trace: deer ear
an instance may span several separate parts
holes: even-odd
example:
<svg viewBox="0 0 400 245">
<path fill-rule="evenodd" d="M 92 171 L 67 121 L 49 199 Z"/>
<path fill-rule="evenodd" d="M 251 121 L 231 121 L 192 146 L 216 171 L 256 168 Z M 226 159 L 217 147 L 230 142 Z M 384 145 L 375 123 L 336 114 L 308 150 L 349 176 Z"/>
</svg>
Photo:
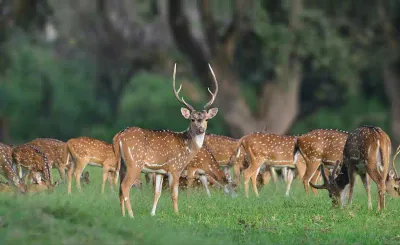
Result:
<svg viewBox="0 0 400 245">
<path fill-rule="evenodd" d="M 189 119 L 189 118 L 191 114 L 190 110 L 186 108 L 182 107 L 181 110 L 181 112 L 182 114 L 185 119 Z"/>
<path fill-rule="evenodd" d="M 218 108 L 211 108 L 210 110 L 209 108 L 207 115 L 207 119 L 212 119 L 218 112 Z"/>
</svg>

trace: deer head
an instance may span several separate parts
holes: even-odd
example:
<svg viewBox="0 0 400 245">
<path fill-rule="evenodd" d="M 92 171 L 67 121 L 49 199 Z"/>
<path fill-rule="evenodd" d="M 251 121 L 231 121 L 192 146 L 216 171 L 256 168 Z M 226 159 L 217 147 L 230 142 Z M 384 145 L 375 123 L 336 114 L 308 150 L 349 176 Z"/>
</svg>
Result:
<svg viewBox="0 0 400 245">
<path fill-rule="evenodd" d="M 197 111 L 189 104 L 182 98 L 179 97 L 179 93 L 182 87 L 182 83 L 177 91 L 176 89 L 175 83 L 176 71 L 176 63 L 174 67 L 173 80 L 173 88 L 175 96 L 179 102 L 183 104 L 186 107 L 182 107 L 181 110 L 182 115 L 185 119 L 190 120 L 189 131 L 188 129 L 189 133 L 193 138 L 199 135 L 204 137 L 207 127 L 207 121 L 215 116 L 218 112 L 218 108 L 210 108 L 214 101 L 218 92 L 218 85 L 217 80 L 213 71 L 210 64 L 209 65 L 210 70 L 212 74 L 215 85 L 215 91 L 214 93 L 208 88 L 209 93 L 211 94 L 211 98 L 209 102 L 205 105 L 203 111 Z M 198 145 L 200 148 L 202 144 Z"/>
<path fill-rule="evenodd" d="M 86 172 L 82 175 L 81 180 L 85 185 L 89 185 L 90 184 L 89 173 L 88 171 L 84 171 Z"/>
<path fill-rule="evenodd" d="M 386 183 L 386 189 L 390 196 L 391 195 L 393 197 L 400 197 L 400 178 L 396 176 L 396 172 L 392 169 L 391 169 L 388 174 L 387 180 Z"/>
<path fill-rule="evenodd" d="M 332 200 L 333 205 L 336 206 L 340 205 L 343 206 L 345 201 L 346 195 L 347 193 L 344 191 L 346 186 L 349 182 L 348 171 L 347 166 L 344 165 L 339 169 L 340 161 L 338 160 L 328 178 L 325 173 L 324 165 L 322 163 L 319 167 L 323 180 L 323 185 L 316 185 L 310 182 L 309 184 L 314 188 L 319 189 L 325 189 L 329 191 L 329 196 Z M 341 172 L 337 174 L 338 169 Z"/>
</svg>

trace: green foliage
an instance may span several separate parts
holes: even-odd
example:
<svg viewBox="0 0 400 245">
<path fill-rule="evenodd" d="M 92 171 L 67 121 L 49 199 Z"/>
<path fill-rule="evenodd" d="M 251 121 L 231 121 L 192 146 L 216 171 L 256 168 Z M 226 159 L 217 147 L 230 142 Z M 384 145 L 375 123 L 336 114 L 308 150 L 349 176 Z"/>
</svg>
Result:
<svg viewBox="0 0 400 245">
<path fill-rule="evenodd" d="M 400 209 L 398 199 L 387 197 L 387 208 L 381 213 L 376 213 L 377 194 L 375 185 L 372 184 L 372 198 L 374 211 L 367 211 L 367 199 L 364 188 L 358 178 L 352 207 L 333 209 L 327 192 L 321 191 L 319 197 L 305 195 L 301 183 L 295 179 L 290 198 L 284 197 L 284 183 L 266 186 L 261 189 L 259 199 L 250 192 L 250 198 L 246 199 L 241 191 L 238 197 L 233 199 L 223 194 L 221 190 L 211 188 L 213 198 L 206 198 L 204 189 L 193 191 L 190 195 L 186 195 L 185 191 L 181 191 L 179 197 L 180 215 L 175 215 L 172 210 L 172 204 L 169 190 L 164 190 L 159 201 L 156 217 L 150 217 L 151 206 L 153 202 L 153 190 L 145 184 L 142 191 L 132 188 L 131 198 L 135 219 L 122 218 L 120 213 L 118 193 L 110 191 L 108 185 L 104 195 L 100 195 L 101 168 L 90 167 L 91 184 L 83 189 L 83 193 L 79 194 L 74 187 L 72 195 L 66 195 L 66 185 L 61 185 L 53 195 L 39 194 L 28 197 L 0 194 L 0 244 L 165 244 L 342 244 L 399 244 L 398 221 Z"/>
<path fill-rule="evenodd" d="M 377 125 L 387 132 L 389 131 L 389 117 L 388 119 L 389 112 L 385 105 L 380 101 L 374 98 L 368 99 L 362 97 L 351 97 L 349 101 L 339 109 L 323 108 L 316 113 L 304 119 L 293 127 L 292 132 L 296 134 L 300 134 L 308 132 L 310 129 L 319 128 L 329 128 L 350 131 L 359 126 L 366 125 Z"/>
</svg>

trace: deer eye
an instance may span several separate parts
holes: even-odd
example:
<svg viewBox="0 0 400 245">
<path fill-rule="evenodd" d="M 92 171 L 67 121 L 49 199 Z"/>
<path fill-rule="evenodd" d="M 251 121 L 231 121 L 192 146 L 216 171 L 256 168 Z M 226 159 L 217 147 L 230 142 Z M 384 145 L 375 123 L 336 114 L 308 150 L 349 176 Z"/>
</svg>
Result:
<svg viewBox="0 0 400 245">
<path fill-rule="evenodd" d="M 195 122 L 195 119 L 191 119 L 192 122 Z"/>
</svg>

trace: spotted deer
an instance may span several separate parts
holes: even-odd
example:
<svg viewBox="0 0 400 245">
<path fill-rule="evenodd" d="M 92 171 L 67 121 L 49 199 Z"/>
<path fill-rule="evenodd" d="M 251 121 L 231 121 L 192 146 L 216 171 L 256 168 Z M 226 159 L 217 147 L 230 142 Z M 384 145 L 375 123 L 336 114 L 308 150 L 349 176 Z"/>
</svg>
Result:
<svg viewBox="0 0 400 245">
<path fill-rule="evenodd" d="M 400 197 L 400 176 L 399 176 L 397 171 L 396 168 L 395 160 L 397 156 L 400 152 L 400 146 L 398 146 L 392 160 L 392 169 L 389 171 L 386 183 L 386 189 L 390 196 L 391 195 L 393 197 Z"/>
<path fill-rule="evenodd" d="M 26 192 L 27 188 L 24 182 L 20 179 L 15 170 L 12 166 L 12 147 L 2 143 L 0 143 L 0 175 L 4 176 L 10 184 L 8 184 L 9 189 L 12 191 L 13 190 L 13 186 L 22 193 Z M 3 188 L 7 189 L 4 185 Z"/>
<path fill-rule="evenodd" d="M 64 151 L 66 143 L 62 141 L 56 139 L 50 138 L 38 138 L 29 142 L 28 143 L 28 144 L 36 146 L 39 150 L 45 154 L 52 169 L 53 168 L 57 168 L 58 171 L 60 175 L 61 180 L 65 182 L 65 177 L 66 171 L 69 167 L 69 163 L 64 161 Z"/>
<path fill-rule="evenodd" d="M 58 181 L 53 183 L 52 179 L 51 166 L 45 153 L 42 152 L 37 146 L 27 143 L 13 148 L 12 155 L 12 160 L 18 169 L 21 169 L 22 178 L 21 179 L 25 180 L 27 176 L 30 181 L 34 183 L 38 183 L 45 182 L 48 190 L 53 191 L 56 185 L 58 185 Z"/>
<path fill-rule="evenodd" d="M 378 190 L 378 197 L 377 212 L 385 208 L 385 202 L 386 182 L 389 169 L 391 149 L 391 142 L 389 137 L 381 128 L 372 126 L 363 126 L 356 129 L 348 135 L 343 152 L 343 163 L 339 160 L 337 160 L 334 168 L 328 179 L 322 170 L 324 183 L 321 185 L 315 185 L 310 183 L 314 188 L 321 189 L 327 189 L 332 200 L 334 206 L 340 205 L 344 206 L 348 194 L 349 198 L 348 203 L 351 204 L 352 202 L 356 175 L 359 174 L 367 192 L 368 200 L 368 209 L 372 209 L 369 177 L 376 183 Z M 321 164 L 320 169 L 324 170 L 324 164 Z M 336 173 L 340 168 L 340 174 Z"/>
<path fill-rule="evenodd" d="M 248 164 L 246 161 L 244 151 L 242 146 L 239 149 L 234 164 L 231 164 L 231 155 L 236 151 L 238 139 L 220 135 L 211 134 L 207 134 L 205 138 L 205 143 L 219 165 L 219 166 L 224 168 L 226 172 L 228 167 L 232 167 L 234 171 L 235 179 L 235 184 L 240 186 L 240 174 L 241 170 L 247 168 Z"/>
<path fill-rule="evenodd" d="M 182 84 L 177 91 L 175 84 L 176 69 L 175 63 L 173 75 L 173 91 L 176 99 L 185 106 L 181 108 L 181 113 L 184 118 L 190 121 L 188 129 L 182 132 L 173 132 L 166 130 L 153 130 L 136 127 L 130 127 L 116 134 L 113 139 L 113 146 L 118 162 L 117 170 L 119 170 L 120 178 L 120 200 L 122 215 L 125 216 L 125 204 L 130 217 L 133 217 L 129 194 L 131 186 L 139 181 L 141 171 L 156 173 L 156 179 L 154 200 L 151 215 L 155 215 L 158 200 L 161 194 L 163 177 L 164 174 L 168 174 L 174 211 L 178 214 L 178 188 L 180 175 L 187 165 L 196 155 L 203 145 L 208 120 L 212 119 L 218 112 L 217 108 L 210 108 L 214 101 L 218 92 L 218 84 L 214 73 L 210 65 L 209 66 L 215 85 L 215 93 L 208 89 L 211 96 L 210 101 L 205 105 L 203 110 L 197 111 L 189 104 L 179 97 L 179 93 L 182 87 Z"/>
<path fill-rule="evenodd" d="M 113 185 L 117 186 L 118 175 L 116 171 L 117 162 L 112 145 L 103 141 L 97 139 L 85 137 L 69 139 L 65 145 L 64 154 L 65 154 L 64 158 L 66 163 L 71 162 L 71 166 L 68 171 L 68 193 L 71 193 L 72 177 L 72 173 L 74 176 L 78 190 L 81 191 L 80 178 L 83 171 L 88 164 L 92 166 L 98 166 L 103 168 L 101 193 L 104 193 L 105 185 L 107 178 L 113 190 Z"/>
<path fill-rule="evenodd" d="M 320 175 L 319 166 L 321 163 L 330 170 L 334 167 L 337 160 L 342 161 L 344 145 L 348 136 L 348 132 L 338 130 L 326 129 L 315 129 L 305 134 L 298 136 L 296 142 L 295 156 L 303 156 L 306 166 L 303 178 L 303 183 L 306 193 L 309 193 L 309 182 L 316 183 L 316 181 Z M 313 193 L 317 195 L 317 189 L 312 188 Z"/>
<path fill-rule="evenodd" d="M 197 154 L 189 163 L 186 168 L 187 172 L 187 186 L 190 188 L 192 185 L 195 178 L 196 173 L 200 174 L 199 178 L 203 186 L 205 187 L 207 195 L 210 197 L 211 195 L 208 186 L 208 182 L 207 175 L 214 179 L 219 185 L 224 187 L 225 193 L 232 193 L 234 196 L 234 190 L 237 186 L 232 183 L 231 177 L 227 169 L 222 170 L 218 162 L 209 148 L 207 143 L 204 141 L 203 146 Z"/>
<path fill-rule="evenodd" d="M 289 195 L 291 183 L 294 175 L 293 169 L 297 167 L 296 161 L 303 161 L 301 156 L 294 157 L 295 142 L 296 136 L 286 136 L 273 134 L 269 134 L 262 132 L 254 132 L 243 137 L 238 141 L 236 151 L 232 156 L 232 161 L 235 161 L 236 155 L 239 151 L 239 147 L 243 147 L 250 160 L 248 168 L 243 171 L 244 184 L 245 188 L 245 196 L 248 197 L 249 181 L 251 178 L 254 191 L 257 197 L 259 194 L 257 188 L 257 177 L 261 167 L 265 164 L 273 167 L 280 168 L 288 167 L 287 185 L 285 195 Z"/>
</svg>

